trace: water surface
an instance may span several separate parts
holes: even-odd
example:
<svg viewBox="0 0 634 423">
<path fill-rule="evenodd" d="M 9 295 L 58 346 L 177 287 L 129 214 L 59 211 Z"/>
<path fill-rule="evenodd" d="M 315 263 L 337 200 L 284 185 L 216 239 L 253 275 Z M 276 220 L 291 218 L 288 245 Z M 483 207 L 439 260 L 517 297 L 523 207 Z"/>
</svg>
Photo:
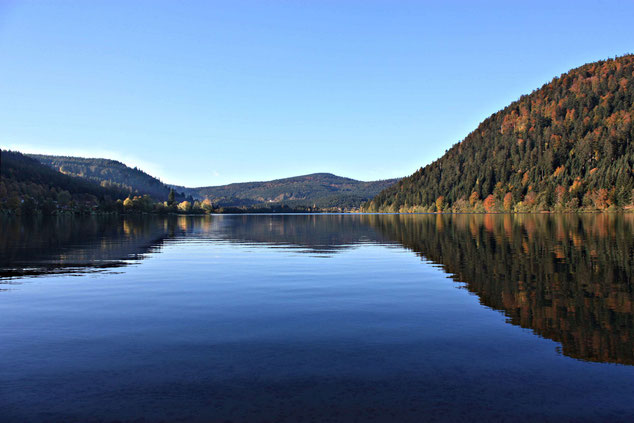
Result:
<svg viewBox="0 0 634 423">
<path fill-rule="evenodd" d="M 535 216 L 484 215 L 225 215 L 204 217 L 70 218 L 31 220 L 4 219 L 0 223 L 0 421 L 20 422 L 161 421 L 628 421 L 634 420 L 634 215 Z"/>
</svg>

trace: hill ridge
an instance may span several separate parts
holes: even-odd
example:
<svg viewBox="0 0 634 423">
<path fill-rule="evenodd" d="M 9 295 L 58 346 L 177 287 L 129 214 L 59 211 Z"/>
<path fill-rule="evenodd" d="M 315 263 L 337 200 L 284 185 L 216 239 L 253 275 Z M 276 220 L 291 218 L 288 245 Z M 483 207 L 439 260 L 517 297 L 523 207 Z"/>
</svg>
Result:
<svg viewBox="0 0 634 423">
<path fill-rule="evenodd" d="M 28 156 L 62 173 L 86 179 L 105 187 L 127 192 L 131 195 L 149 194 L 154 200 L 163 201 L 167 200 L 171 189 L 175 190 L 177 203 L 187 198 L 200 200 L 209 199 L 215 206 L 230 207 L 247 207 L 265 204 L 275 204 L 293 206 L 331 208 L 357 208 L 385 188 L 398 180 L 397 178 L 375 181 L 361 181 L 327 172 L 319 172 L 264 181 L 238 182 L 224 185 L 191 187 L 168 184 L 136 167 L 132 168 L 115 159 L 29 154 Z"/>
<path fill-rule="evenodd" d="M 91 158 L 72 156 L 64 156 L 37 154 L 28 154 L 28 156 L 62 173 L 87 179 L 107 188 L 111 187 L 126 191 L 133 195 L 149 194 L 153 199 L 160 201 L 167 200 L 171 188 L 158 178 L 150 175 L 137 167 L 131 167 L 120 161 L 114 159 L 100 158 Z M 176 195 L 177 199 L 184 199 L 183 195 Z"/>
<path fill-rule="evenodd" d="M 634 150 L 632 143 L 634 132 L 634 55 L 628 55 L 586 64 L 562 74 L 486 118 L 461 141 L 455 144 L 441 157 L 380 193 L 363 207 L 364 211 L 395 212 L 424 212 L 447 211 L 459 212 L 532 211 L 562 211 L 582 208 L 596 210 L 627 208 L 632 206 Z"/>
<path fill-rule="evenodd" d="M 212 200 L 215 205 L 224 206 L 251 206 L 262 204 L 278 203 L 293 206 L 329 208 L 355 208 L 371 198 L 383 189 L 396 182 L 399 178 L 374 181 L 362 181 L 325 172 L 314 173 L 264 181 L 240 182 L 221 185 L 190 188 L 175 186 L 186 194 L 195 197 Z"/>
</svg>

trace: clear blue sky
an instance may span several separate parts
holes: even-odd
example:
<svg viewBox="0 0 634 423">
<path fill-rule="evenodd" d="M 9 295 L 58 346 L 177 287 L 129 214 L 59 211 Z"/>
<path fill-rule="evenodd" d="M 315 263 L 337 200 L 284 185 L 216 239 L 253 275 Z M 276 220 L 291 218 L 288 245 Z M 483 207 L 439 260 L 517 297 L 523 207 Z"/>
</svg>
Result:
<svg viewBox="0 0 634 423">
<path fill-rule="evenodd" d="M 485 117 L 571 68 L 590 62 L 634 51 L 634 1 L 457 2 L 353 1 L 113 1 L 0 1 L 0 146 L 24 151 L 115 158 L 140 167 L 167 182 L 195 186 L 277 178 L 315 172 L 330 172 L 366 181 L 407 175 L 433 160 L 475 128 Z"/>
</svg>

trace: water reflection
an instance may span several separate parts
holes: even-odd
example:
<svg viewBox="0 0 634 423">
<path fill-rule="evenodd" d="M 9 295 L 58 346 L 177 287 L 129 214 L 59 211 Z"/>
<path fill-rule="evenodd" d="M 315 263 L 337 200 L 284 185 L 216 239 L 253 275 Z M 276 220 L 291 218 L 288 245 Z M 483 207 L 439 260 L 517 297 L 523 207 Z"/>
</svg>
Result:
<svg viewBox="0 0 634 423">
<path fill-rule="evenodd" d="M 512 324 L 531 329 L 537 334 L 561 343 L 563 355 L 589 361 L 634 364 L 634 259 L 634 215 L 609 215 L 517 216 L 471 215 L 395 216 L 366 216 L 367 222 L 385 235 L 425 258 L 440 264 L 456 281 L 465 282 L 468 290 L 478 295 L 482 304 L 504 313 Z"/>
<path fill-rule="evenodd" d="M 65 273 L 88 272 L 125 266 L 132 261 L 142 259 L 146 253 L 160 249 L 164 239 L 173 234 L 168 221 L 154 217 L 136 218 L 102 217 L 90 216 L 86 217 L 70 217 L 22 219 L 4 218 L 0 220 L 0 281 L 18 277 Z"/>
<path fill-rule="evenodd" d="M 188 238 L 197 238 L 229 241 L 233 243 L 262 245 L 272 247 L 278 246 L 291 248 L 299 252 L 322 253 L 334 253 L 364 243 L 390 243 L 388 239 L 365 221 L 356 216 L 344 215 L 295 215 L 251 215 L 217 216 L 195 219 L 183 217 L 177 217 L 178 226 Z"/>
<path fill-rule="evenodd" d="M 288 248 L 298 252 L 309 252 L 328 256 L 362 244 L 400 245 L 439 265 L 457 281 L 465 283 L 468 290 L 477 295 L 483 305 L 505 313 L 510 323 L 529 329 L 540 336 L 559 342 L 564 355 L 588 361 L 634 364 L 634 215 L 573 215 L 555 216 L 533 215 L 277 215 L 240 216 L 108 218 L 101 217 L 18 220 L 5 219 L 0 222 L 0 281 L 42 274 L 92 271 L 120 267 L 144 258 L 148 252 L 156 252 L 173 239 L 210 242 L 224 242 Z"/>
<path fill-rule="evenodd" d="M 87 272 L 125 266 L 136 260 L 142 260 L 148 252 L 159 252 L 165 242 L 173 239 L 188 240 L 226 241 L 232 243 L 287 247 L 296 251 L 327 255 L 349 248 L 361 243 L 374 242 L 389 243 L 387 239 L 364 221 L 344 215 L 225 215 L 197 217 L 177 216 L 135 216 L 131 217 L 97 216 L 19 219 L 0 218 L 0 281 L 18 277 L 57 273 Z"/>
</svg>

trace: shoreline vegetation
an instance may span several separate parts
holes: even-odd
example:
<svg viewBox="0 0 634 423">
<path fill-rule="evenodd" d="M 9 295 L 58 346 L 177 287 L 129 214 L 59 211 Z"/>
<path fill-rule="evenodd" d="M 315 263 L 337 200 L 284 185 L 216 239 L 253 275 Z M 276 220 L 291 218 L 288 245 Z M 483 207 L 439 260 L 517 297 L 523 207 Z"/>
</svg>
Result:
<svg viewBox="0 0 634 423">
<path fill-rule="evenodd" d="M 19 187 L 21 192 L 30 192 L 18 196 L 16 187 L 11 185 L 11 181 L 3 176 L 0 185 L 0 215 L 33 216 L 116 214 L 121 215 L 149 214 L 164 215 L 254 214 L 281 213 L 335 213 L 358 214 L 362 213 L 375 214 L 555 214 L 578 213 L 634 213 L 634 202 L 625 205 L 613 203 L 606 189 L 599 190 L 585 196 L 590 198 L 583 207 L 578 207 L 576 202 L 564 204 L 559 202 L 549 209 L 544 208 L 542 203 L 534 202 L 530 204 L 522 202 L 511 207 L 507 201 L 508 195 L 501 201 L 491 195 L 482 201 L 473 194 L 469 202 L 459 201 L 451 206 L 445 205 L 443 197 L 430 207 L 416 206 L 393 210 L 389 208 L 374 210 L 363 207 L 347 208 L 292 207 L 285 204 L 227 207 L 214 205 L 209 198 L 202 201 L 190 199 L 177 202 L 175 191 L 171 190 L 167 201 L 155 202 L 150 195 L 132 196 L 114 199 L 109 193 L 98 195 L 87 193 L 71 193 L 70 191 L 53 187 L 43 188 L 34 184 Z M 8 196 L 7 183 L 12 192 Z M 634 192 L 630 198 L 634 199 Z"/>
<path fill-rule="evenodd" d="M 221 207 L 215 208 L 208 202 L 194 202 L 184 201 L 180 203 L 169 204 L 165 202 L 154 203 L 146 196 L 97 204 L 89 202 L 83 203 L 77 203 L 71 202 L 63 206 L 55 204 L 49 204 L 42 209 L 33 206 L 34 202 L 28 199 L 18 204 L 14 202 L 12 207 L 0 206 L 0 216 L 35 217 L 106 215 L 137 216 L 148 215 L 171 216 L 203 216 L 229 214 L 306 214 L 393 215 L 518 215 L 525 214 L 529 215 L 546 214 L 552 215 L 575 214 L 627 214 L 634 213 L 634 206 L 620 208 L 614 207 L 608 207 L 603 209 L 589 208 L 546 210 L 492 210 L 488 211 L 477 208 L 473 210 L 414 211 L 403 211 L 393 212 L 389 211 L 371 212 L 358 209 L 346 210 L 328 210 L 316 208 L 292 208 L 288 206 L 254 207 Z"/>
</svg>

